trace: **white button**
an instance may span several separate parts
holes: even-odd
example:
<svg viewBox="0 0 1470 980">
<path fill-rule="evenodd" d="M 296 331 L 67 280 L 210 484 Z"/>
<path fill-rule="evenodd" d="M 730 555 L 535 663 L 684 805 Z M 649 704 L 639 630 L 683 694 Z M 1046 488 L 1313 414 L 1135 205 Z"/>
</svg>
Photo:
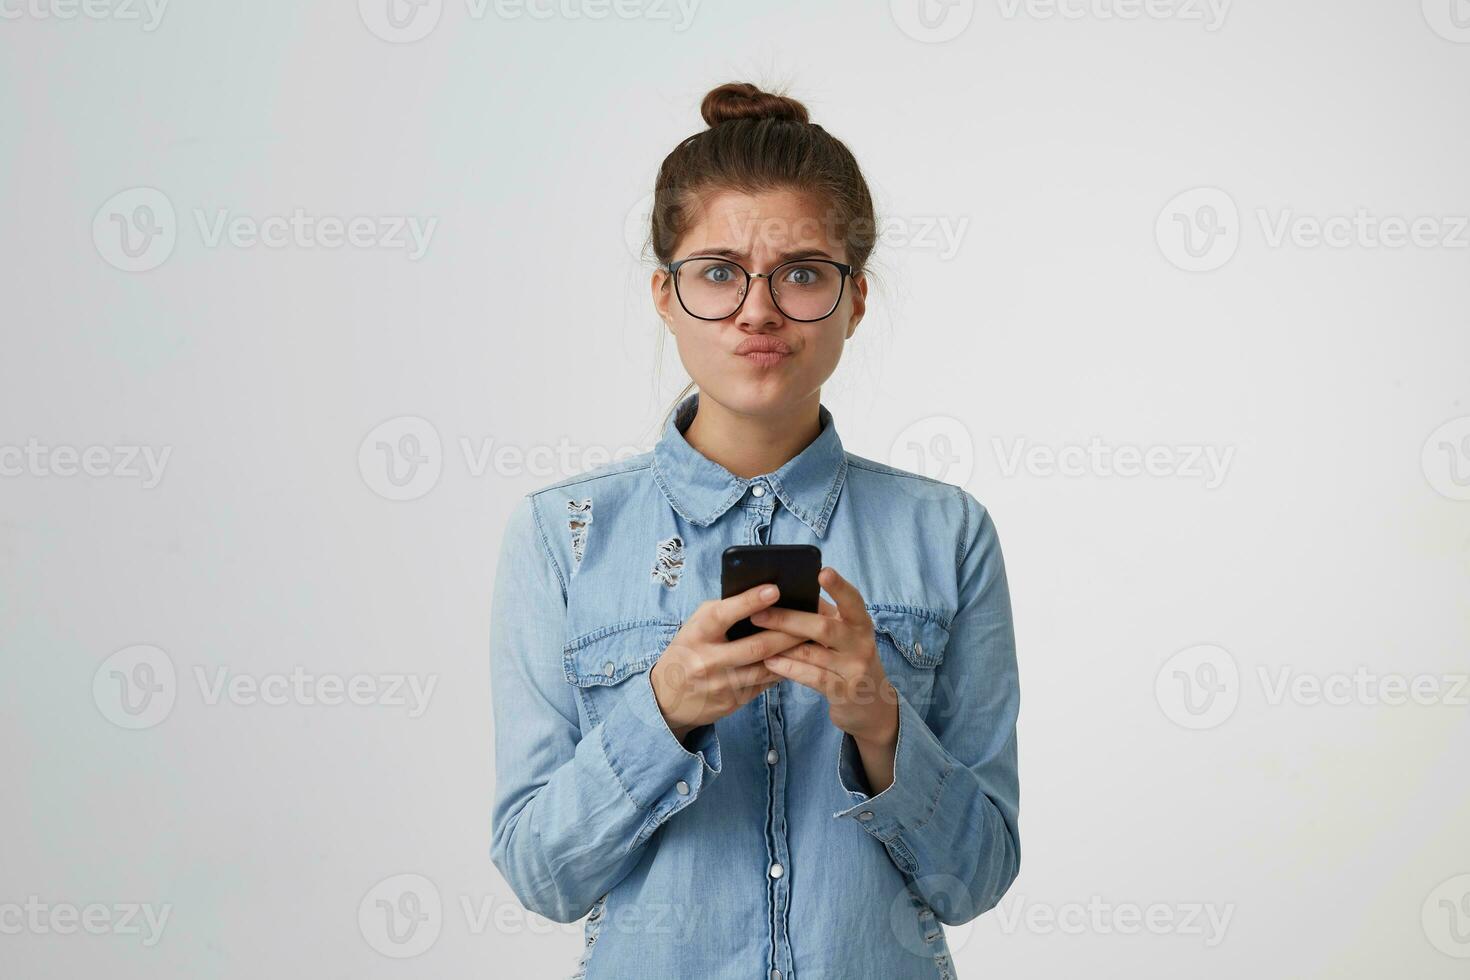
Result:
<svg viewBox="0 0 1470 980">
<path fill-rule="evenodd" d="M 781 980 L 782 976 L 780 969 L 772 969 L 770 976 L 770 980 Z"/>
<path fill-rule="evenodd" d="M 606 676 L 612 676 L 615 670 L 614 662 L 608 660 L 603 667 L 603 671 Z"/>
<path fill-rule="evenodd" d="M 765 492 L 765 488 L 761 484 L 757 484 L 752 487 L 752 494 L 757 497 L 763 496 Z"/>
<path fill-rule="evenodd" d="M 676 784 L 676 790 L 681 795 L 688 795 L 690 791 L 687 782 L 681 779 Z"/>
<path fill-rule="evenodd" d="M 779 753 L 774 749 L 770 749 L 766 755 L 766 762 L 773 765 L 779 760 Z"/>
<path fill-rule="evenodd" d="M 859 813 L 859 820 L 864 821 L 870 821 L 873 817 L 873 812 L 865 810 Z"/>
<path fill-rule="evenodd" d="M 922 655 L 922 646 L 920 642 L 916 641 L 914 645 L 914 650 L 916 655 Z"/>
<path fill-rule="evenodd" d="M 784 874 L 784 870 L 780 863 L 776 863 L 771 865 L 769 872 L 771 877 L 775 878 L 779 878 Z"/>
</svg>

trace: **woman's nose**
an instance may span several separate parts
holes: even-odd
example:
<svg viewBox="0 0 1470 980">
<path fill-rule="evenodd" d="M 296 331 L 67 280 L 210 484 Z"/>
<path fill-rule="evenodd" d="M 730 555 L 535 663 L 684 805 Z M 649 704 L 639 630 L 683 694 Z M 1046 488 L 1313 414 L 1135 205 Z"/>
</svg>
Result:
<svg viewBox="0 0 1470 980">
<path fill-rule="evenodd" d="M 753 276 L 750 281 L 745 299 L 737 315 L 737 322 L 766 323 L 781 319 L 783 315 L 775 304 L 769 277 L 757 278 Z"/>
</svg>

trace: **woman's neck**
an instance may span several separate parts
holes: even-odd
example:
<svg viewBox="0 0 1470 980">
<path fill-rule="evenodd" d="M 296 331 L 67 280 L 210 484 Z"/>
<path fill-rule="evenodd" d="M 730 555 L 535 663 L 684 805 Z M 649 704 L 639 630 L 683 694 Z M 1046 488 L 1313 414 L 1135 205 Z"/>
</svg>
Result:
<svg viewBox="0 0 1470 980">
<path fill-rule="evenodd" d="M 700 391 L 696 415 L 684 432 L 685 440 L 704 456 L 744 479 L 772 472 L 798 454 L 820 435 L 820 390 L 798 404 L 767 415 L 751 415 L 736 413 L 710 399 L 707 393 Z"/>
</svg>

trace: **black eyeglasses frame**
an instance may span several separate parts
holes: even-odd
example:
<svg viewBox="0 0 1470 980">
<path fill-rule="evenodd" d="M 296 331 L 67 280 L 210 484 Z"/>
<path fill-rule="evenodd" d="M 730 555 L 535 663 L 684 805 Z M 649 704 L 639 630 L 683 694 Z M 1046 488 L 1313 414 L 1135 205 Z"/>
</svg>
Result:
<svg viewBox="0 0 1470 980">
<path fill-rule="evenodd" d="M 846 280 L 853 276 L 853 265 L 822 257 L 812 257 L 791 259 L 781 263 L 767 273 L 751 273 L 738 262 L 725 256 L 696 254 L 666 264 L 662 268 L 672 276 L 676 295 L 684 311 L 696 319 L 713 322 L 727 319 L 739 312 L 750 293 L 751 279 L 766 279 L 775 306 L 786 318 L 798 322 L 816 322 L 827 318 L 835 311 L 845 293 Z M 721 317 L 706 317 L 693 313 L 685 303 L 679 291 L 677 270 L 686 263 L 695 259 L 718 260 L 729 264 L 740 270 L 746 278 L 739 304 L 729 313 Z M 790 316 L 781 306 L 775 291 L 771 276 L 787 265 L 819 262 L 835 266 L 841 274 L 839 291 L 830 310 L 821 316 L 813 318 L 802 318 Z"/>
</svg>

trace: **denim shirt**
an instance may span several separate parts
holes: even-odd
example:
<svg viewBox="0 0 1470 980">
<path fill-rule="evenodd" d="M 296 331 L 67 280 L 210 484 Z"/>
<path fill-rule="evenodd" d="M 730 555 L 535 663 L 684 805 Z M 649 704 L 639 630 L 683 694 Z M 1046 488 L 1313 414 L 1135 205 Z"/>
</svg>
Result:
<svg viewBox="0 0 1470 980">
<path fill-rule="evenodd" d="M 682 400 L 653 449 L 527 493 L 511 513 L 501 547 L 492 603 L 491 656 L 496 771 L 490 857 L 525 907 L 559 923 L 587 917 L 575 977 L 728 980 L 899 980 L 956 976 L 940 923 L 960 925 L 996 905 L 1018 873 L 1017 672 L 1008 586 L 996 530 L 986 510 L 967 490 L 845 452 L 830 410 L 820 405 L 820 436 L 772 473 L 741 479 L 694 449 L 683 436 L 699 402 L 697 390 Z M 809 543 L 861 592 L 874 625 L 877 655 L 898 696 L 898 734 L 892 785 L 871 795 L 854 739 L 833 725 L 823 695 L 785 678 L 731 714 L 676 738 L 657 709 L 650 670 L 684 621 L 703 600 L 720 598 L 721 554 L 728 545 L 754 543 Z"/>
</svg>

